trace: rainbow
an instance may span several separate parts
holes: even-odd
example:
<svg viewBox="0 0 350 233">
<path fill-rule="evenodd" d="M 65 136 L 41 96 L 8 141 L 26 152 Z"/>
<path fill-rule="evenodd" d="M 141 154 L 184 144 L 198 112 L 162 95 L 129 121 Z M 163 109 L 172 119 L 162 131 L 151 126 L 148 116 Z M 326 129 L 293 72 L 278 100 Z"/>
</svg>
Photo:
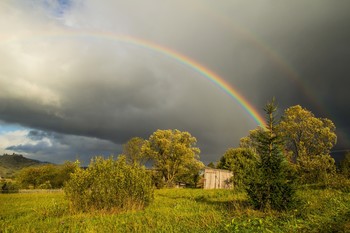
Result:
<svg viewBox="0 0 350 233">
<path fill-rule="evenodd" d="M 221 77 L 206 67 L 202 65 L 194 60 L 172 49 L 152 42 L 147 40 L 134 37 L 127 35 L 116 35 L 111 33 L 101 32 L 90 32 L 86 33 L 78 32 L 69 32 L 66 31 L 55 34 L 47 34 L 41 35 L 45 37 L 58 36 L 64 36 L 91 37 L 102 38 L 116 41 L 133 45 L 154 51 L 173 59 L 182 64 L 194 70 L 202 76 L 217 86 L 227 94 L 239 104 L 252 118 L 258 125 L 264 127 L 265 125 L 265 121 L 264 119 L 248 100 L 226 81 Z M 36 36 L 29 36 L 30 38 L 39 36 L 37 33 Z"/>
<path fill-rule="evenodd" d="M 263 117 L 261 117 L 259 113 L 243 96 L 221 77 L 209 69 L 199 63 L 188 57 L 178 52 L 166 47 L 145 40 L 123 35 L 125 36 L 113 36 L 113 38 L 123 42 L 135 44 L 158 52 L 174 59 L 180 63 L 194 70 L 200 74 L 208 80 L 216 85 L 231 97 L 236 100 L 241 107 L 261 126 L 265 126 L 265 121 Z"/>
</svg>

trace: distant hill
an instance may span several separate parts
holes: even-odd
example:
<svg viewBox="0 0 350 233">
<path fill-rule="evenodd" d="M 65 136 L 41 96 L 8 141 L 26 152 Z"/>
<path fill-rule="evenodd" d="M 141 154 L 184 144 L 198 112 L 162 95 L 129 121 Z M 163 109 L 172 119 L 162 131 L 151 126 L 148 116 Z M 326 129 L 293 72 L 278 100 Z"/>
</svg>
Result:
<svg viewBox="0 0 350 233">
<path fill-rule="evenodd" d="M 15 173 L 23 168 L 31 166 L 35 166 L 44 164 L 48 164 L 46 162 L 42 162 L 40 161 L 27 158 L 22 155 L 18 154 L 14 154 L 10 155 L 9 154 L 5 154 L 1 156 L 0 157 L 0 176 L 3 177 L 7 178 L 12 177 Z"/>
</svg>

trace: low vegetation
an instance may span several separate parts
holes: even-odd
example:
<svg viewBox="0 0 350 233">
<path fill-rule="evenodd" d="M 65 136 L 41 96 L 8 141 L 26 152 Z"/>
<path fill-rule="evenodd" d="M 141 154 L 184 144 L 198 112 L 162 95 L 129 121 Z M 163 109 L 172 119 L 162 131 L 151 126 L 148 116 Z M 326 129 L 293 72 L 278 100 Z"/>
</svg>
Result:
<svg viewBox="0 0 350 233">
<path fill-rule="evenodd" d="M 72 162 L 66 162 L 62 165 L 55 165 L 51 164 L 36 166 L 32 166 L 24 168 L 17 173 L 16 178 L 17 183 L 21 188 L 26 189 L 55 189 L 62 188 L 65 182 L 69 180 L 70 176 L 75 170 L 77 165 Z"/>
<path fill-rule="evenodd" d="M 344 159 L 341 161 L 340 166 L 340 173 L 346 178 L 350 179 L 350 152 L 347 152 Z"/>
<path fill-rule="evenodd" d="M 234 193 L 230 190 L 175 189 L 167 189 L 155 190 L 154 201 L 148 206 L 142 210 L 136 211 L 127 211 L 116 213 L 107 213 L 93 210 L 82 213 L 71 212 L 69 208 L 69 201 L 65 199 L 63 192 L 55 193 L 8 194 L 0 196 L 0 228 L 4 232 L 347 232 L 350 228 L 350 193 L 329 189 L 313 189 L 304 187 L 297 191 L 297 195 L 301 202 L 298 208 L 283 212 L 272 211 L 266 212 L 253 209 L 249 204 L 245 192 Z"/>
<path fill-rule="evenodd" d="M 18 187 L 17 183 L 11 181 L 1 180 L 0 181 L 0 193 L 18 193 L 19 191 L 19 185 Z"/>
<path fill-rule="evenodd" d="M 87 169 L 77 168 L 75 172 L 71 174 L 71 178 L 66 184 L 64 188 L 65 193 L 70 205 L 70 209 L 74 211 L 79 211 L 88 212 L 92 210 L 99 210 L 111 212 L 118 212 L 122 210 L 128 210 L 141 209 L 148 205 L 153 200 L 153 189 L 151 177 L 144 167 L 137 164 L 127 164 L 124 156 L 120 156 L 116 161 L 111 157 L 107 159 L 100 157 L 94 158 Z"/>
</svg>

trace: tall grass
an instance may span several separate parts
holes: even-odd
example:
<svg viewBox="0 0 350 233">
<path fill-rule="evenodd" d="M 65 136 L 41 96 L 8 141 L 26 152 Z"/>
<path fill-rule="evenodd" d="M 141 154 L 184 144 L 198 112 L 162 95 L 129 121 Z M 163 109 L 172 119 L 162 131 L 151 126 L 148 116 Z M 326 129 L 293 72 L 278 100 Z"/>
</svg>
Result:
<svg viewBox="0 0 350 233">
<path fill-rule="evenodd" d="M 92 211 L 84 213 L 72 213 L 69 208 L 63 192 L 59 193 L 25 193 L 0 195 L 0 232 L 270 232 L 350 232 L 350 194 L 335 190 L 315 190 L 309 189 L 299 190 L 297 194 L 301 200 L 300 208 L 285 212 L 263 212 L 254 210 L 249 206 L 245 193 L 234 193 L 230 190 L 171 189 L 155 190 L 154 202 L 142 210 L 123 212 L 116 214 L 98 211 Z"/>
</svg>

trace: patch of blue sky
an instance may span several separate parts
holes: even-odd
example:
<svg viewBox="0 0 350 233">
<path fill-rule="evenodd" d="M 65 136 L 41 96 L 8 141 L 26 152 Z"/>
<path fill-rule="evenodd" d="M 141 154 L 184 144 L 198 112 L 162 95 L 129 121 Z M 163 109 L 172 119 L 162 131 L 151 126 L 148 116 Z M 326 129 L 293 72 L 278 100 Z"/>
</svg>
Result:
<svg viewBox="0 0 350 233">
<path fill-rule="evenodd" d="M 0 134 L 4 134 L 4 133 L 16 131 L 21 130 L 29 130 L 29 129 L 24 127 L 17 124 L 11 124 L 5 123 L 0 121 Z"/>
<path fill-rule="evenodd" d="M 58 9 L 61 13 L 65 13 L 63 12 L 68 9 L 71 5 L 71 0 L 58 0 Z"/>
<path fill-rule="evenodd" d="M 42 0 L 42 3 L 45 8 L 53 15 L 56 17 L 60 17 L 63 16 L 66 11 L 70 8 L 72 4 L 72 0 Z"/>
</svg>

